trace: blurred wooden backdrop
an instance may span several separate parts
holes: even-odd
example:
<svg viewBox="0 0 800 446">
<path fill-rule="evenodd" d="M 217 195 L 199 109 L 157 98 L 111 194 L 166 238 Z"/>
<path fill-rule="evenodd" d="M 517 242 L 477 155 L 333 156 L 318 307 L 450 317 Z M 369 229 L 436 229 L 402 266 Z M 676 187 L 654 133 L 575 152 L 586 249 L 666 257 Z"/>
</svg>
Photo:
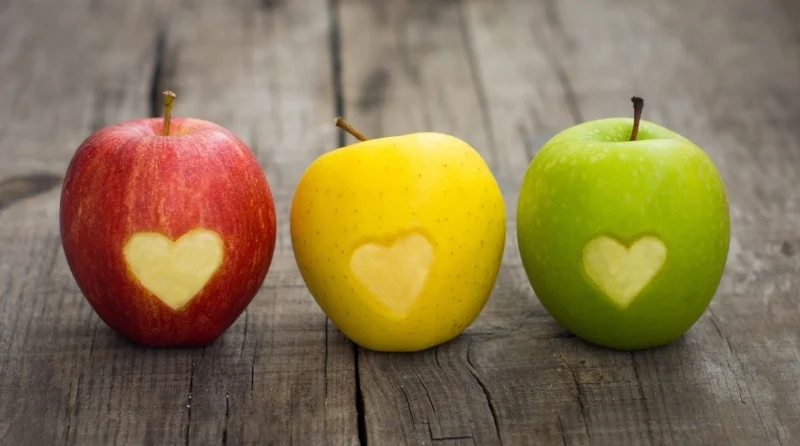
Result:
<svg viewBox="0 0 800 446">
<path fill-rule="evenodd" d="M 2 0 L 0 10 L 0 444 L 395 444 L 742 444 L 800 444 L 800 91 L 800 4 L 791 0 L 595 0 L 462 0 L 458 1 L 278 0 L 140 0 Z M 262 289 L 244 315 L 214 345 L 198 350 L 153 350 L 136 347 L 113 333 L 92 313 L 69 274 L 58 237 L 59 184 L 75 148 L 91 132 L 110 123 L 160 113 L 160 92 L 167 87 L 178 93 L 175 114 L 212 120 L 231 129 L 251 145 L 267 174 L 278 204 L 280 231 L 274 262 Z M 681 132 L 709 153 L 724 177 L 730 196 L 733 234 L 727 273 L 707 313 L 684 337 L 666 347 L 630 354 L 599 349 L 569 335 L 546 314 L 529 286 L 519 260 L 513 223 L 518 187 L 529 161 L 551 134 L 583 120 L 629 114 L 632 93 L 646 98 L 644 117 Z M 353 347 L 326 319 L 307 292 L 295 266 L 288 235 L 288 207 L 297 178 L 312 159 L 346 141 L 331 120 L 340 113 L 370 136 L 432 130 L 454 134 L 476 147 L 490 164 L 506 196 L 509 228 L 504 265 L 490 301 L 480 318 L 457 340 L 428 351 L 409 355 L 378 354 Z"/>
</svg>

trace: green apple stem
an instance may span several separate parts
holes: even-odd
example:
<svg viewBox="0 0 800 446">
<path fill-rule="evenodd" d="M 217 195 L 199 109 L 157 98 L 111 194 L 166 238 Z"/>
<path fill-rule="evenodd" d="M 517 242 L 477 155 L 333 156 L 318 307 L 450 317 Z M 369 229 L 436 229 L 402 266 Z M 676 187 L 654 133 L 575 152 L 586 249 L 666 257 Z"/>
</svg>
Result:
<svg viewBox="0 0 800 446">
<path fill-rule="evenodd" d="M 633 103 L 634 111 L 634 119 L 632 131 L 630 141 L 635 141 L 637 137 L 638 133 L 639 125 L 642 112 L 644 104 L 644 100 L 640 97 L 635 96 L 630 99 Z"/>
<path fill-rule="evenodd" d="M 366 141 L 369 139 L 361 133 L 340 117 L 337 117 L 334 122 L 336 126 L 344 130 L 353 136 L 361 141 Z"/>
<path fill-rule="evenodd" d="M 164 115 L 163 136 L 169 136 L 169 132 L 171 119 L 171 114 L 176 95 L 175 93 L 169 90 L 165 90 L 162 94 L 164 99 Z"/>
</svg>

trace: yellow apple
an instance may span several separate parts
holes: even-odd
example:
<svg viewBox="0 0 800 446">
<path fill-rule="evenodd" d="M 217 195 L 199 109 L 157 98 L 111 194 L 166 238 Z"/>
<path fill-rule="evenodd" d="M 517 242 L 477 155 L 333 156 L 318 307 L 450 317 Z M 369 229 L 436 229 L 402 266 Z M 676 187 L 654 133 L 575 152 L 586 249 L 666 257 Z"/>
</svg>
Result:
<svg viewBox="0 0 800 446">
<path fill-rule="evenodd" d="M 445 134 L 425 132 L 368 140 L 341 120 L 336 122 L 363 141 L 324 154 L 311 163 L 300 180 L 293 197 L 290 219 L 292 245 L 299 270 L 313 297 L 334 324 L 348 337 L 360 346 L 377 351 L 416 351 L 426 349 L 457 337 L 479 315 L 493 288 L 502 259 L 506 231 L 505 210 L 502 194 L 488 166 L 478 153 L 464 141 Z"/>
</svg>

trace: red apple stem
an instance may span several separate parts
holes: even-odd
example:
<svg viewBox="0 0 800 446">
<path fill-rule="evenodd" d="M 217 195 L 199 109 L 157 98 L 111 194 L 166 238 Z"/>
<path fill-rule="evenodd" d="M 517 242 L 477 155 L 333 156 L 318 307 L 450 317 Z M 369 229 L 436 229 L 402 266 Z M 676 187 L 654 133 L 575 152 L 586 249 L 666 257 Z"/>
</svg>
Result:
<svg viewBox="0 0 800 446">
<path fill-rule="evenodd" d="M 169 90 L 165 90 L 162 94 L 164 99 L 164 115 L 163 136 L 169 136 L 169 132 L 171 119 L 171 114 L 176 95 L 175 93 Z"/>
<path fill-rule="evenodd" d="M 334 122 L 336 126 L 344 130 L 353 136 L 361 141 L 366 141 L 369 139 L 353 127 L 342 118 L 341 117 L 337 117 Z"/>
<path fill-rule="evenodd" d="M 632 131 L 630 141 L 635 141 L 637 137 L 638 133 L 639 125 L 644 104 L 644 100 L 640 97 L 635 96 L 630 99 L 633 103 L 634 111 L 634 119 Z"/>
</svg>

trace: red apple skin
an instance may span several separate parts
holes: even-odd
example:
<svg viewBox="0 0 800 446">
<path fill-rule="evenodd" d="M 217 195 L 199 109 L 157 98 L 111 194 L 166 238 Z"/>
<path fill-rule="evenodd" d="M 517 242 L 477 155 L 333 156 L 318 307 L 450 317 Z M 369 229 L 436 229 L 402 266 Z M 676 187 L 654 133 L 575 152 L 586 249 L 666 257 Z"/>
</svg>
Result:
<svg viewBox="0 0 800 446">
<path fill-rule="evenodd" d="M 66 172 L 60 203 L 60 228 L 66 260 L 79 287 L 93 309 L 108 326 L 136 343 L 153 347 L 195 347 L 207 345 L 221 335 L 248 306 L 264 281 L 272 260 L 276 239 L 276 216 L 272 194 L 262 168 L 246 144 L 225 128 L 204 120 L 188 118 L 172 118 L 169 136 L 162 136 L 163 119 L 153 118 L 134 120 L 106 127 L 89 136 L 78 148 Z M 157 231 L 173 240 L 198 226 L 215 231 L 223 238 L 224 254 L 222 265 L 193 299 L 179 310 L 173 310 L 143 287 L 131 272 L 123 256 L 123 246 L 134 232 Z"/>
</svg>

